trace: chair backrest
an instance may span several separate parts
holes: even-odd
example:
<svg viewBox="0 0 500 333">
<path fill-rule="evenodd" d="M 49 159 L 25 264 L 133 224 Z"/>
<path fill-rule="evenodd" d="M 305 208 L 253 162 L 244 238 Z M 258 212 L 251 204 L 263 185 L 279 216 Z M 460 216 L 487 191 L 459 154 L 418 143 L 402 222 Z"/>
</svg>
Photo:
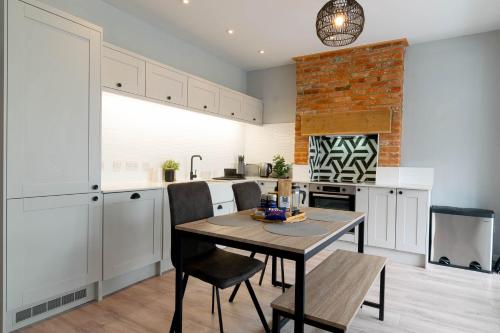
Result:
<svg viewBox="0 0 500 333">
<path fill-rule="evenodd" d="M 259 185 L 255 182 L 246 182 L 242 183 L 237 183 L 232 185 L 232 187 L 237 207 L 238 211 L 241 211 L 256 208 L 260 206 L 261 192 Z"/>
<path fill-rule="evenodd" d="M 189 182 L 169 185 L 167 189 L 168 190 L 171 220 L 171 261 L 175 264 L 176 252 L 177 246 L 175 240 L 175 226 L 186 223 L 204 219 L 214 216 L 211 196 L 209 188 L 206 182 Z M 183 239 L 183 244 L 182 251 L 184 260 L 204 254 L 215 249 L 215 244 L 194 239 Z"/>
</svg>

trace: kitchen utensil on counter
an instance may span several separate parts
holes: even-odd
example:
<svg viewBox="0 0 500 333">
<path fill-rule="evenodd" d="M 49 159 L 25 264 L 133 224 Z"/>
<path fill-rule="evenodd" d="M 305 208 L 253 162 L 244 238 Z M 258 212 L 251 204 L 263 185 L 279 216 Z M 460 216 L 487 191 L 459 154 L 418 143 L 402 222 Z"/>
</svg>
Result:
<svg viewBox="0 0 500 333">
<path fill-rule="evenodd" d="M 290 200 L 292 192 L 292 181 L 288 179 L 279 179 L 278 182 L 278 207 L 283 209 L 286 211 L 290 211 Z"/>
<path fill-rule="evenodd" d="M 260 168 L 259 164 L 246 164 L 245 167 L 245 176 L 248 177 L 259 177 L 260 175 Z"/>
<path fill-rule="evenodd" d="M 262 163 L 260 167 L 260 176 L 266 178 L 270 176 L 272 172 L 272 164 L 270 163 Z"/>
<path fill-rule="evenodd" d="M 244 155 L 239 155 L 238 158 L 237 174 L 242 175 L 246 174 L 245 173 L 245 170 Z"/>
<path fill-rule="evenodd" d="M 225 168 L 224 171 L 224 177 L 237 177 L 237 169 L 231 168 Z"/>
<path fill-rule="evenodd" d="M 295 184 L 291 187 L 291 198 L 290 209 L 293 215 L 297 214 L 300 210 L 300 205 L 305 203 L 306 193 L 305 191 L 301 190 L 299 185 Z"/>
</svg>

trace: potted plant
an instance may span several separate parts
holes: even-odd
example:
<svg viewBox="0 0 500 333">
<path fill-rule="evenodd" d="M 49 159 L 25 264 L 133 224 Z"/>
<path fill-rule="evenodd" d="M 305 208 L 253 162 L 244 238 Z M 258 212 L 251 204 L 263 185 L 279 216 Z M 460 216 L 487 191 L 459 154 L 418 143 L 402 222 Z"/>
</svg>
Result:
<svg viewBox="0 0 500 333">
<path fill-rule="evenodd" d="M 171 182 L 175 181 L 175 171 L 179 170 L 179 163 L 173 160 L 168 160 L 163 163 L 162 167 L 164 171 L 165 179 L 166 182 Z"/>
<path fill-rule="evenodd" d="M 273 171 L 276 177 L 282 179 L 288 178 L 289 168 L 290 170 L 290 165 L 286 163 L 284 157 L 278 154 L 273 157 Z"/>
</svg>

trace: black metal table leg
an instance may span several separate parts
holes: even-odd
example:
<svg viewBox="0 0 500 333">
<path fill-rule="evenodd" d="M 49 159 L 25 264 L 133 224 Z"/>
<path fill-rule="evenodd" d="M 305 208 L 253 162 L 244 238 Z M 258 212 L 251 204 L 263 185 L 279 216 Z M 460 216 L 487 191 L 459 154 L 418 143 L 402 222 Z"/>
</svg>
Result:
<svg viewBox="0 0 500 333">
<path fill-rule="evenodd" d="M 381 272 L 380 277 L 380 289 L 379 308 L 379 320 L 382 321 L 384 320 L 384 316 L 385 298 L 385 274 L 386 268 L 385 265 Z"/>
<path fill-rule="evenodd" d="M 182 237 L 177 231 L 175 237 L 176 240 L 177 252 L 175 260 L 176 264 L 175 266 L 176 274 L 176 279 L 175 302 L 175 314 L 173 319 L 174 321 L 174 331 L 177 333 L 182 333 L 182 319 L 183 295 L 184 293 L 182 272 L 183 270 L 183 263 L 182 256 L 183 258 L 182 247 Z"/>
<path fill-rule="evenodd" d="M 277 281 L 276 277 L 277 273 L 276 274 L 277 266 L 277 258 L 274 256 L 272 256 L 272 284 L 273 286 L 277 286 Z"/>
<path fill-rule="evenodd" d="M 364 234 L 365 222 L 365 218 L 363 218 L 362 222 L 359 224 L 358 229 L 358 253 L 364 253 Z"/>
<path fill-rule="evenodd" d="M 294 333 L 304 333 L 304 313 L 305 305 L 304 307 L 305 295 L 305 259 L 306 258 L 302 257 L 296 260 L 295 285 L 295 298 Z"/>
</svg>

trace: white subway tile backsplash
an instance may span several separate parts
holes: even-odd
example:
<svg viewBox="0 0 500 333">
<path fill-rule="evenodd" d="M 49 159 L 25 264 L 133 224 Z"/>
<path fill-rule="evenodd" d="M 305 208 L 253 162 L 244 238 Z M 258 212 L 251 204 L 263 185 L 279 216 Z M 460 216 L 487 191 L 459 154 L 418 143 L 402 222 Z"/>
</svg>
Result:
<svg viewBox="0 0 500 333">
<path fill-rule="evenodd" d="M 270 162 L 275 154 L 282 154 L 289 163 L 293 162 L 294 139 L 294 124 L 274 124 L 261 126 L 247 125 L 242 123 L 132 98 L 103 92 L 102 125 L 102 150 L 103 162 L 102 175 L 103 183 L 110 184 L 124 182 L 162 181 L 161 165 L 167 159 L 173 159 L 180 163 L 180 169 L 177 173 L 177 179 L 189 178 L 190 155 L 201 154 L 204 160 L 194 162 L 199 179 L 207 179 L 223 175 L 223 168 L 236 168 L 238 155 L 244 154 L 248 163 Z"/>
</svg>

